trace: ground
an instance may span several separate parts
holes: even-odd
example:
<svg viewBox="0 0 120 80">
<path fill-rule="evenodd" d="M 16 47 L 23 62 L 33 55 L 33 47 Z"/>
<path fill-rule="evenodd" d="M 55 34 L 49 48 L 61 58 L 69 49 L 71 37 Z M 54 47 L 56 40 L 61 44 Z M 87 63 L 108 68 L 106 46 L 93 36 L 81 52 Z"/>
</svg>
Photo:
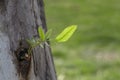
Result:
<svg viewBox="0 0 120 80">
<path fill-rule="evenodd" d="M 120 35 L 119 37 L 120 31 L 120 22 L 119 24 L 120 18 L 120 0 L 45 0 L 45 6 L 46 12 L 47 24 L 49 29 L 53 28 L 53 34 L 57 34 L 61 32 L 64 28 L 70 25 L 74 24 L 78 25 L 78 28 L 76 32 L 73 36 L 68 42 L 60 44 L 56 44 L 52 43 L 52 49 L 54 57 L 54 61 L 55 63 L 59 80 L 119 80 L 120 78 L 120 49 L 119 51 L 120 45 Z M 55 37 L 55 35 L 52 36 Z"/>
</svg>

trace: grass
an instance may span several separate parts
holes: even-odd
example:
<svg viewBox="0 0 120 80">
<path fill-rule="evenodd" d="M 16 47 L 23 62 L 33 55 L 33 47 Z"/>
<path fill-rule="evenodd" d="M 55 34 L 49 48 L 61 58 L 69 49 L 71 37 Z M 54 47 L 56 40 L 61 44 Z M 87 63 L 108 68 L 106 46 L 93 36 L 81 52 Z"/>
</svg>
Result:
<svg viewBox="0 0 120 80">
<path fill-rule="evenodd" d="M 79 26 L 76 32 L 72 38 L 67 42 L 62 44 L 56 44 L 58 45 L 53 44 L 52 47 L 55 65 L 56 67 L 57 73 L 59 80 L 110 80 L 119 80 L 120 78 L 120 74 L 119 70 L 120 64 L 120 53 L 119 55 L 120 49 L 119 51 L 120 45 L 120 36 L 119 38 L 120 30 L 120 25 L 119 20 L 120 22 L 120 15 L 119 17 L 120 11 L 120 0 L 45 0 L 45 8 L 46 12 L 47 24 L 49 29 L 52 28 L 54 32 L 53 38 L 56 34 L 57 34 L 61 32 L 63 29 L 69 25 L 75 24 Z"/>
</svg>

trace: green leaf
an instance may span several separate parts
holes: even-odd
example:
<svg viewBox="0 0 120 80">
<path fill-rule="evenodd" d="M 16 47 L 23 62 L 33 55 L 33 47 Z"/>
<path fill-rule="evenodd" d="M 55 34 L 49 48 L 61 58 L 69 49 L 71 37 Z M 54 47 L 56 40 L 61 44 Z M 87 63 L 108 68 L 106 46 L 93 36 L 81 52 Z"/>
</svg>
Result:
<svg viewBox="0 0 120 80">
<path fill-rule="evenodd" d="M 32 39 L 28 40 L 30 39 L 25 40 L 29 43 L 27 44 L 31 44 L 29 45 L 32 46 L 36 44 L 36 41 L 33 37 Z"/>
<path fill-rule="evenodd" d="M 40 44 L 40 47 L 43 48 L 44 48 L 43 44 Z"/>
<path fill-rule="evenodd" d="M 39 26 L 38 30 L 41 41 L 44 41 L 45 39 L 45 34 L 41 26 L 40 28 Z"/>
<path fill-rule="evenodd" d="M 33 38 L 32 37 L 31 41 L 34 45 L 36 42 L 37 41 Z"/>
<path fill-rule="evenodd" d="M 29 45 L 32 46 L 32 41 L 28 39 L 26 40 Z"/>
<path fill-rule="evenodd" d="M 48 46 L 50 45 L 46 42 L 44 43 Z"/>
<path fill-rule="evenodd" d="M 64 42 L 68 40 L 70 38 L 77 28 L 77 25 L 72 25 L 70 26 L 69 26 L 66 28 L 57 36 L 55 40 L 58 42 Z"/>
<path fill-rule="evenodd" d="M 46 40 L 49 39 L 52 33 L 52 29 L 51 29 L 47 31 L 45 37 Z"/>
</svg>

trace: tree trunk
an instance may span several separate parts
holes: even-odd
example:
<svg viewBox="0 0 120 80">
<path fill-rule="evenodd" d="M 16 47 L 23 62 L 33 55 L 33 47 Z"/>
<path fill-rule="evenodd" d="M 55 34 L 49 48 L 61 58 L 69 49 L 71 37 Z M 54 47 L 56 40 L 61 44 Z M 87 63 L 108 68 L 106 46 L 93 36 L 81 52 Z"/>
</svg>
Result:
<svg viewBox="0 0 120 80">
<path fill-rule="evenodd" d="M 32 54 L 26 57 L 25 55 L 28 53 L 28 48 L 31 47 L 27 44 L 26 40 L 31 38 L 35 36 L 38 37 L 38 31 L 37 33 L 38 26 L 42 26 L 45 31 L 47 30 L 46 25 L 44 13 L 43 0 L 0 0 L 0 80 L 56 80 L 56 75 L 54 67 L 54 64 L 52 59 L 51 52 L 50 48 L 44 44 L 44 48 L 38 47 L 35 48 L 32 52 Z M 24 58 L 24 59 L 22 58 L 23 56 Z"/>
</svg>

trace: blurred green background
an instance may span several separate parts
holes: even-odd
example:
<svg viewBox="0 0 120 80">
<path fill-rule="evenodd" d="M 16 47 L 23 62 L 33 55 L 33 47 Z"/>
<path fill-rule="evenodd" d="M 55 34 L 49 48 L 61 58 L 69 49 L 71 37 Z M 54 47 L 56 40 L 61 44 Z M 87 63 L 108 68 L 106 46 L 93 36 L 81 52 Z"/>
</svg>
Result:
<svg viewBox="0 0 120 80">
<path fill-rule="evenodd" d="M 78 29 L 69 41 L 65 43 L 59 44 L 52 44 L 52 48 L 54 59 L 55 64 L 58 77 L 58 80 L 120 80 L 120 53 L 119 55 L 120 49 L 119 51 L 120 45 L 120 16 L 120 0 L 45 0 L 45 5 L 47 24 L 49 29 L 53 29 L 53 37 L 55 37 L 57 33 L 58 34 L 66 27 L 73 24 L 78 25 Z"/>
</svg>

